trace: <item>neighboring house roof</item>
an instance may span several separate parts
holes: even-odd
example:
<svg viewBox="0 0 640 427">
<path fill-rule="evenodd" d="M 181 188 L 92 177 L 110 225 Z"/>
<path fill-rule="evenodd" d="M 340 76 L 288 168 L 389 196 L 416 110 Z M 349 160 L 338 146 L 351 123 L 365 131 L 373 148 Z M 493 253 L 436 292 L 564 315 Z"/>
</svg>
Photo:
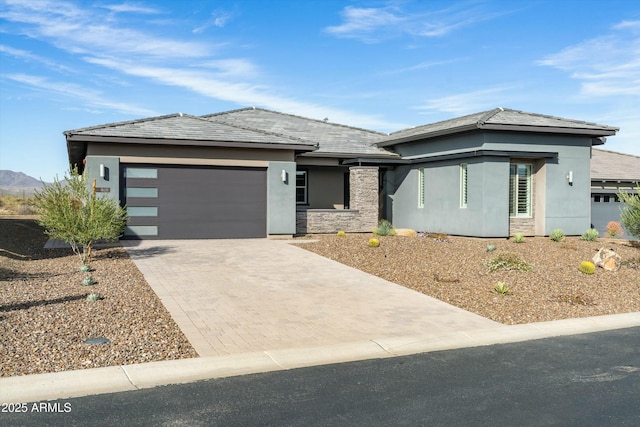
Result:
<svg viewBox="0 0 640 427">
<path fill-rule="evenodd" d="M 285 135 L 318 144 L 319 149 L 311 153 L 305 153 L 306 156 L 323 156 L 348 157 L 357 156 L 394 158 L 398 155 L 378 147 L 376 145 L 386 134 L 348 126 L 257 108 L 245 108 L 231 111 L 202 116 L 203 118 L 213 122 L 229 124 Z"/>
<path fill-rule="evenodd" d="M 529 132 L 580 134 L 595 137 L 614 135 L 620 128 L 588 122 L 501 108 L 491 110 L 426 125 L 411 128 L 395 132 L 382 139 L 378 146 L 382 147 L 394 145 L 405 142 L 474 130 L 495 130 Z M 595 145 L 604 143 L 595 141 Z"/>
<path fill-rule="evenodd" d="M 593 149 L 591 163 L 591 180 L 614 181 L 640 182 L 640 156 L 638 156 L 598 149 Z"/>
</svg>

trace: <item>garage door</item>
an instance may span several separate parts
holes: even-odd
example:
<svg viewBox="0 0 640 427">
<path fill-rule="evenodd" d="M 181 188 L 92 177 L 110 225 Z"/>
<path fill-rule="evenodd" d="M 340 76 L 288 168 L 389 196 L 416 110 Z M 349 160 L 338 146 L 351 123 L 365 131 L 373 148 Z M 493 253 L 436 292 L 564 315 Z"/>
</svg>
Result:
<svg viewBox="0 0 640 427">
<path fill-rule="evenodd" d="M 123 164 L 121 168 L 121 199 L 126 205 L 130 217 L 124 238 L 161 239 L 230 238 L 266 237 L 266 168 L 256 168 Z"/>
</svg>

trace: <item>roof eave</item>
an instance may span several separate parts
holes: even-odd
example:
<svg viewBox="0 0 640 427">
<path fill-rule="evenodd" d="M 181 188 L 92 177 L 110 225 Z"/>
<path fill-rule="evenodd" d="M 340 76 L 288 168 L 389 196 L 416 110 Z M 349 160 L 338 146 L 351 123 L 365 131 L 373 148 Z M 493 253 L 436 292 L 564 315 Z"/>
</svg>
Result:
<svg viewBox="0 0 640 427">
<path fill-rule="evenodd" d="M 124 137 L 106 136 L 67 134 L 67 142 L 82 143 L 96 142 L 103 143 L 135 144 L 150 145 L 169 145 L 190 146 L 213 147 L 238 148 L 253 148 L 286 150 L 309 151 L 317 150 L 317 145 L 288 143 L 247 142 L 216 140 L 172 139 L 160 138 L 146 138 Z"/>
<path fill-rule="evenodd" d="M 583 135 L 587 135 L 595 137 L 615 135 L 619 128 L 600 128 L 596 129 L 580 128 L 553 127 L 549 126 L 514 125 L 508 124 L 489 124 L 485 123 L 478 126 L 480 129 L 485 130 L 511 131 L 522 132 L 553 133 Z"/>
</svg>

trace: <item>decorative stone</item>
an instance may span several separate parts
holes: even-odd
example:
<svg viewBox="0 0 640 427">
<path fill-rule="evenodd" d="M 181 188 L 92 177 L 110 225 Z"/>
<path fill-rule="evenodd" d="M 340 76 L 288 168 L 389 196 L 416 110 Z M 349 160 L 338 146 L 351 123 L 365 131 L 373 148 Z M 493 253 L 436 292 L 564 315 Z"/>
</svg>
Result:
<svg viewBox="0 0 640 427">
<path fill-rule="evenodd" d="M 610 271 L 615 271 L 619 270 L 622 260 L 620 256 L 612 249 L 600 248 L 596 254 L 593 258 L 593 263 L 597 266 L 601 267 L 605 270 Z"/>
<path fill-rule="evenodd" d="M 88 344 L 96 345 L 97 344 L 109 344 L 110 342 L 110 340 L 104 337 L 95 337 L 97 338 L 92 338 L 84 340 L 83 343 Z"/>
<path fill-rule="evenodd" d="M 400 236 L 402 236 L 413 237 L 417 235 L 417 233 L 415 230 L 409 229 L 395 229 L 395 235 Z"/>
</svg>

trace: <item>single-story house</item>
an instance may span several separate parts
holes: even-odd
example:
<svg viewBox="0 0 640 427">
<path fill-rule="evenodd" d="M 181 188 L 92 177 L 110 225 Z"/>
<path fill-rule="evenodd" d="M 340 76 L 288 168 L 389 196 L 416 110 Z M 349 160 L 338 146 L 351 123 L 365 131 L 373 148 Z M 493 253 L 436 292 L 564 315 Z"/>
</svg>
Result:
<svg viewBox="0 0 640 427">
<path fill-rule="evenodd" d="M 97 181 L 97 190 L 126 205 L 130 220 L 124 236 L 131 238 L 233 238 L 320 233 L 372 231 L 380 218 L 390 219 L 396 227 L 460 235 L 486 237 L 507 237 L 519 231 L 527 235 L 547 235 L 557 227 L 569 235 L 582 233 L 591 226 L 591 192 L 590 162 L 593 146 L 604 144 L 606 136 L 615 135 L 618 129 L 610 126 L 501 108 L 387 134 L 258 108 L 247 108 L 203 116 L 176 114 L 65 131 L 69 161 Z"/>
<path fill-rule="evenodd" d="M 598 230 L 602 236 L 607 232 L 607 224 L 611 221 L 619 221 L 621 209 L 624 205 L 617 196 L 621 191 L 628 193 L 637 193 L 637 189 L 640 184 L 640 156 L 620 153 L 595 148 L 592 153 L 591 166 L 591 218 L 592 226 Z M 633 236 L 624 236 L 628 238 Z"/>
</svg>

